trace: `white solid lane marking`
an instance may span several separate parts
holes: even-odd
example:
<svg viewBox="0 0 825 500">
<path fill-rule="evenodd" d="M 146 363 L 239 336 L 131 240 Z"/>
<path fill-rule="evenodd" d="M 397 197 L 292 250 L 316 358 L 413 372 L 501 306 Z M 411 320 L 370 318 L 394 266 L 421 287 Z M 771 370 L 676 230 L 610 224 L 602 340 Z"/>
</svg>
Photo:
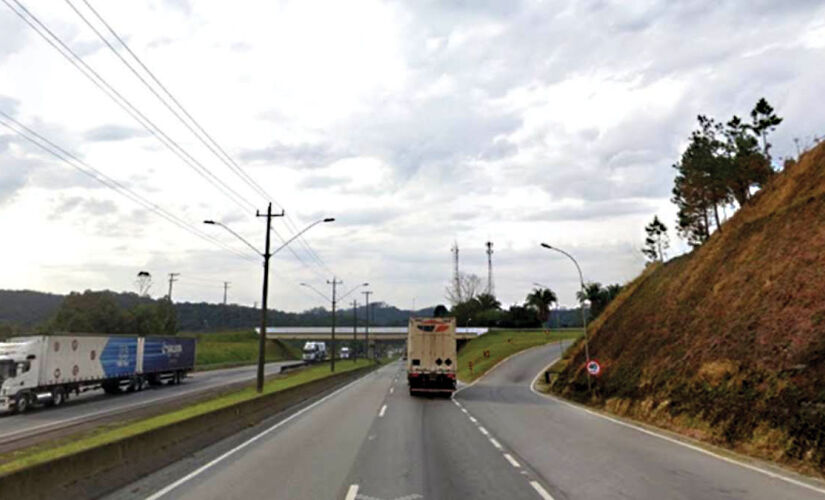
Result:
<svg viewBox="0 0 825 500">
<path fill-rule="evenodd" d="M 470 416 L 469 418 L 471 422 L 475 424 L 476 422 L 477 424 L 477 419 L 473 418 L 475 417 Z"/>
<path fill-rule="evenodd" d="M 385 403 L 381 408 L 379 412 L 379 417 L 383 417 L 386 411 L 387 407 L 387 406 Z"/>
<path fill-rule="evenodd" d="M 500 450 L 502 449 L 502 447 L 500 443 L 494 438 L 491 438 L 489 439 L 493 446 Z"/>
<path fill-rule="evenodd" d="M 486 436 L 489 436 L 489 432 L 482 426 L 479 426 L 478 428 L 480 432 Z"/>
<path fill-rule="evenodd" d="M 192 472 L 165 487 L 152 495 L 148 496 L 145 500 L 156 500 L 162 497 L 176 488 L 214 466 L 230 456 L 252 444 L 268 434 L 310 410 L 322 404 L 333 397 L 348 389 L 352 386 L 364 380 L 364 378 L 360 378 L 352 382 L 293 414 L 256 435 L 232 449 L 228 451 Z"/>
<path fill-rule="evenodd" d="M 541 484 L 536 481 L 531 481 L 530 484 L 537 492 L 543 500 L 555 500 L 541 485 Z"/>
<path fill-rule="evenodd" d="M 538 396 L 558 402 L 570 407 L 607 420 L 622 426 L 630 428 L 649 435 L 687 448 L 712 457 L 765 475 L 772 478 L 776 479 L 823 494 L 825 494 L 825 488 L 821 488 L 811 484 L 774 472 L 731 458 L 720 455 L 712 451 L 703 448 L 644 428 L 627 422 L 592 411 L 555 396 L 537 391 L 534 386 L 536 382 L 545 370 L 541 370 L 529 387 L 532 392 Z M 557 358 L 551 365 L 559 359 Z"/>
<path fill-rule="evenodd" d="M 357 497 L 358 492 L 359 488 L 359 485 L 355 484 L 351 484 L 349 488 L 345 497 L 345 500 L 355 500 Z"/>
<path fill-rule="evenodd" d="M 502 454 L 505 458 L 513 467 L 518 468 L 520 467 L 520 465 L 510 454 L 506 453 Z"/>
</svg>

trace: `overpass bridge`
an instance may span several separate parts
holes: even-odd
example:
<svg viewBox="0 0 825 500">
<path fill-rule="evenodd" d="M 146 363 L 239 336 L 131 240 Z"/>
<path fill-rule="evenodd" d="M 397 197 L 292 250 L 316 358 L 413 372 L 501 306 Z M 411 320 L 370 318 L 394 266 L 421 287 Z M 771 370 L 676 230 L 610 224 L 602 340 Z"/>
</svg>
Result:
<svg viewBox="0 0 825 500">
<path fill-rule="evenodd" d="M 296 340 L 317 341 L 332 340 L 332 328 L 328 325 L 318 327 L 267 327 L 267 338 L 275 340 Z M 401 341 L 407 339 L 407 326 L 397 327 L 369 326 L 369 337 L 371 341 Z M 358 340 L 364 340 L 366 329 L 362 326 L 355 328 L 351 326 L 336 326 L 336 340 L 351 340 L 354 332 Z M 456 332 L 456 337 L 460 344 L 488 332 L 488 328 L 466 327 L 457 327 Z M 256 335 L 261 328 L 255 328 Z"/>
</svg>

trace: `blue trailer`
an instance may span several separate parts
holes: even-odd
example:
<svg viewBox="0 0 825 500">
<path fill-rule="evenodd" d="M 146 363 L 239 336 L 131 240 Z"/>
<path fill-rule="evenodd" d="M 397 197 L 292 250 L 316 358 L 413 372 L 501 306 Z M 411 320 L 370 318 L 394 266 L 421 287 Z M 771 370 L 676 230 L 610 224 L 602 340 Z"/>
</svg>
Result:
<svg viewBox="0 0 825 500">
<path fill-rule="evenodd" d="M 195 366 L 196 339 L 180 337 L 146 337 L 127 335 L 65 335 L 18 337 L 0 343 L 0 409 L 22 411 L 35 404 L 42 403 L 59 406 L 73 393 L 77 394 L 90 390 L 101 389 L 110 395 L 124 390 L 139 391 L 146 385 L 178 384 Z"/>
</svg>

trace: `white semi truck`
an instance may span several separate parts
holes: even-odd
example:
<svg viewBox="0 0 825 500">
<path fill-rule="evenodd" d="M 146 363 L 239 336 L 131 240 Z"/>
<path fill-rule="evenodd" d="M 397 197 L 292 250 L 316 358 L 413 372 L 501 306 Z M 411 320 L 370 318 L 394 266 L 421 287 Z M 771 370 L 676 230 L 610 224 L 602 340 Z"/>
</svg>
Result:
<svg viewBox="0 0 825 500">
<path fill-rule="evenodd" d="M 124 335 L 73 335 L 69 334 L 16 337 L 0 343 L 0 410 L 22 412 L 39 403 L 56 406 L 63 404 L 72 392 L 76 394 L 100 388 L 110 395 L 124 390 L 141 390 L 145 384 L 158 385 L 164 382 L 179 383 L 195 365 L 195 339 L 182 337 L 147 337 Z"/>
<path fill-rule="evenodd" d="M 440 393 L 448 395 L 456 390 L 457 349 L 456 340 L 456 323 L 455 318 L 410 318 L 408 330 L 407 351 L 407 371 L 409 390 L 411 395 L 419 393 Z"/>
<path fill-rule="evenodd" d="M 326 345 L 324 342 L 311 341 L 304 343 L 302 360 L 310 363 L 323 361 L 326 357 Z"/>
</svg>

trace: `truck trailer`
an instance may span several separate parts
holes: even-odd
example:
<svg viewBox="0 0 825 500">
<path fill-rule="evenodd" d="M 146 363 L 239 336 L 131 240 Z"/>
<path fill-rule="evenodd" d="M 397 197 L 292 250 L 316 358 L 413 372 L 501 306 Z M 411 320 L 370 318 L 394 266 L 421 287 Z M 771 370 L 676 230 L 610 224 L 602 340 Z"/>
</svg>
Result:
<svg viewBox="0 0 825 500">
<path fill-rule="evenodd" d="M 138 392 L 146 385 L 160 385 L 165 382 L 177 384 L 195 367 L 195 339 L 180 337 L 152 337 L 121 335 L 41 335 L 37 336 L 16 337 L 0 343 L 0 410 L 22 412 L 37 404 L 56 406 L 63 404 L 71 393 L 79 394 L 89 390 L 101 389 L 111 395 L 125 390 Z"/>
<path fill-rule="evenodd" d="M 456 343 L 456 323 L 455 318 L 410 318 L 408 330 L 407 351 L 407 373 L 409 389 L 411 395 L 422 393 L 439 393 L 448 395 L 456 390 L 456 381 L 457 352 Z"/>
</svg>

